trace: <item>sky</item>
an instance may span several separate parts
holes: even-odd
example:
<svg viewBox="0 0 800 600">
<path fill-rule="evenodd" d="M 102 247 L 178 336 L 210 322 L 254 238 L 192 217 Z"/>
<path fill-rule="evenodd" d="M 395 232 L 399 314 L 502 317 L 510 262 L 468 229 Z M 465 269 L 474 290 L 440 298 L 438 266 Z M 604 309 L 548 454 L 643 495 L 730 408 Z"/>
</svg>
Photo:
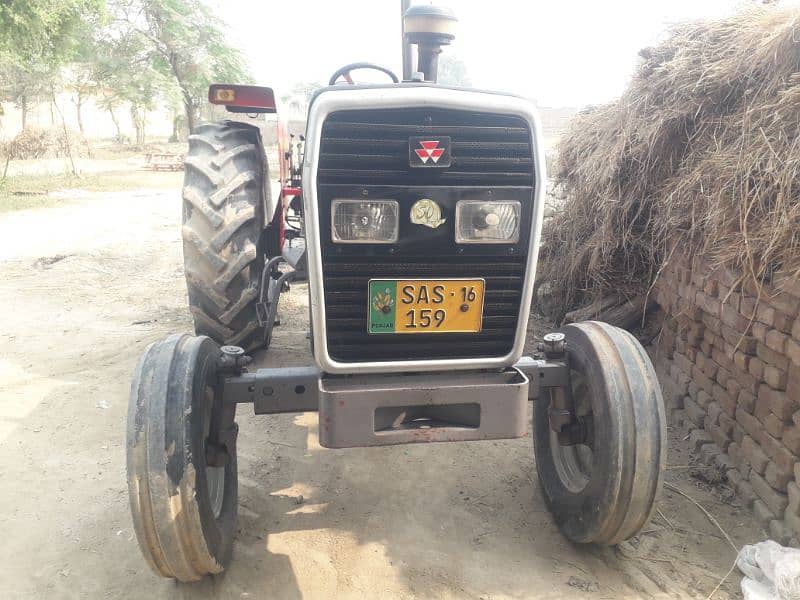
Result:
<svg viewBox="0 0 800 600">
<path fill-rule="evenodd" d="M 438 0 L 434 3 L 450 7 L 459 19 L 455 42 L 444 50 L 464 61 L 474 87 L 516 93 L 549 107 L 578 107 L 610 101 L 621 95 L 635 67 L 639 49 L 656 43 L 670 24 L 690 19 L 719 17 L 734 12 L 744 0 L 640 0 L 598 1 L 558 0 L 551 2 L 500 0 Z M 325 82 L 336 69 L 350 62 L 365 61 L 378 63 L 401 73 L 400 28 L 400 0 L 277 0 L 257 2 L 250 0 L 221 0 L 215 7 L 220 17 L 228 23 L 231 42 L 244 52 L 257 83 L 273 87 L 279 97 L 299 82 Z"/>
</svg>

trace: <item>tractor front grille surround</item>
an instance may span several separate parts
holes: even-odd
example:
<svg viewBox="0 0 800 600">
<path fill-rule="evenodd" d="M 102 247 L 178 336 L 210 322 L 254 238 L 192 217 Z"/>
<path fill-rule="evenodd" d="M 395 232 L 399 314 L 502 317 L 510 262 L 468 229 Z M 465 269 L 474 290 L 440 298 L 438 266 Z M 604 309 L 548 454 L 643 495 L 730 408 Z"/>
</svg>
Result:
<svg viewBox="0 0 800 600">
<path fill-rule="evenodd" d="M 331 113 L 323 123 L 317 170 L 317 191 L 327 347 L 330 358 L 345 363 L 502 357 L 513 351 L 525 281 L 533 210 L 535 181 L 532 136 L 527 121 L 516 116 L 449 109 L 407 108 L 391 109 L 345 110 Z M 368 287 L 370 279 L 449 279 L 483 278 L 486 282 L 482 329 L 479 333 L 368 334 Z M 398 243 L 390 245 L 344 245 L 331 242 L 330 204 L 336 198 L 394 199 L 400 204 L 400 230 Z M 515 199 L 522 203 L 522 224 L 519 244 L 457 245 L 454 238 L 455 204 L 460 199 Z M 446 135 L 451 140 L 451 164 L 443 168 L 416 168 L 409 165 L 409 138 L 422 136 L 434 140 Z M 441 206 L 446 223 L 436 229 L 410 223 L 408 216 L 412 204 L 421 198 L 431 198 Z"/>
</svg>

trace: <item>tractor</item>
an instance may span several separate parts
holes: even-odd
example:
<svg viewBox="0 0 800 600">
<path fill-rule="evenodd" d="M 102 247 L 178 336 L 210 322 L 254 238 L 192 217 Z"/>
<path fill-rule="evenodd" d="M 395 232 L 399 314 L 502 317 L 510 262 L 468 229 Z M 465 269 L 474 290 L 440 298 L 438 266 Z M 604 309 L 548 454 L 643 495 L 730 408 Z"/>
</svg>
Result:
<svg viewBox="0 0 800 600">
<path fill-rule="evenodd" d="M 147 347 L 136 368 L 131 389 L 127 430 L 127 471 L 134 530 L 145 559 L 157 574 L 187 583 L 223 571 L 231 559 L 237 518 L 237 407 L 249 403 L 257 415 L 318 411 L 320 446 L 333 449 L 400 444 L 521 438 L 531 434 L 542 495 L 561 533 L 575 543 L 614 545 L 638 534 L 650 517 L 661 486 L 666 454 L 664 408 L 658 381 L 647 353 L 632 334 L 599 321 L 571 324 L 545 335 L 533 355 L 523 357 L 535 277 L 546 184 L 541 128 L 535 107 L 525 99 L 508 94 L 438 85 L 438 55 L 454 38 L 455 16 L 443 7 L 403 3 L 403 77 L 369 62 L 345 65 L 311 98 L 304 137 L 294 144 L 279 124 L 281 189 L 273 200 L 260 128 L 237 120 L 199 126 L 190 136 L 183 196 L 183 228 L 185 271 L 196 335 L 176 334 Z M 281 293 L 297 277 L 307 278 L 310 309 L 310 359 L 307 367 L 249 369 L 251 352 L 268 346 Z M 275 113 L 275 97 L 270 88 L 219 84 L 210 87 L 209 100 L 237 114 Z M 381 72 L 387 83 L 359 83 L 353 73 L 365 69 Z"/>
</svg>

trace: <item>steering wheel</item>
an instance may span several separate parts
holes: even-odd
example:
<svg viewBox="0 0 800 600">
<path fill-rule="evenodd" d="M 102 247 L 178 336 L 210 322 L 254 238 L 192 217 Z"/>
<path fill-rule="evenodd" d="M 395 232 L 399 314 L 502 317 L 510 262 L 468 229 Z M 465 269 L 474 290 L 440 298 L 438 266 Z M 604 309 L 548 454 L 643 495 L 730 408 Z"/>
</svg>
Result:
<svg viewBox="0 0 800 600">
<path fill-rule="evenodd" d="M 373 63 L 365 62 L 359 62 L 346 65 L 337 70 L 331 77 L 329 81 L 329 85 L 335 85 L 338 79 L 342 76 L 348 84 L 356 85 L 350 75 L 351 70 L 364 69 L 376 70 L 384 73 L 389 76 L 394 83 L 399 83 L 398 77 L 389 69 Z"/>
</svg>

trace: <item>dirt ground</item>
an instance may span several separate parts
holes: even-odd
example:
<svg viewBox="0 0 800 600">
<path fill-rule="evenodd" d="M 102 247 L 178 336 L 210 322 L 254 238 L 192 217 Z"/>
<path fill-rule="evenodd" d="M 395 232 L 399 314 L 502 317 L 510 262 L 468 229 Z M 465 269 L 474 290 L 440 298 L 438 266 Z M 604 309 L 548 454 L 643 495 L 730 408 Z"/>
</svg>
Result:
<svg viewBox="0 0 800 600">
<path fill-rule="evenodd" d="M 177 190 L 68 194 L 55 207 L 0 214 L 0 598 L 486 598 L 706 598 L 732 565 L 736 553 L 695 505 L 671 491 L 663 494 L 659 512 L 639 538 L 619 549 L 575 547 L 559 535 L 539 495 L 531 439 L 326 451 L 318 446 L 316 414 L 255 417 L 245 407 L 239 414 L 240 521 L 233 564 L 226 574 L 187 587 L 154 576 L 141 558 L 130 522 L 125 475 L 125 421 L 130 376 L 138 356 L 149 342 L 191 327 L 186 304 L 179 235 L 180 199 Z M 679 432 L 673 432 L 668 479 L 706 507 L 739 545 L 765 537 L 722 485 L 709 485 L 690 476 L 690 464 Z M 307 288 L 298 284 L 282 303 L 283 325 L 276 332 L 273 347 L 258 363 L 272 365 L 309 364 L 306 338 Z M 738 597 L 738 575 L 733 573 L 714 598 Z"/>
</svg>

